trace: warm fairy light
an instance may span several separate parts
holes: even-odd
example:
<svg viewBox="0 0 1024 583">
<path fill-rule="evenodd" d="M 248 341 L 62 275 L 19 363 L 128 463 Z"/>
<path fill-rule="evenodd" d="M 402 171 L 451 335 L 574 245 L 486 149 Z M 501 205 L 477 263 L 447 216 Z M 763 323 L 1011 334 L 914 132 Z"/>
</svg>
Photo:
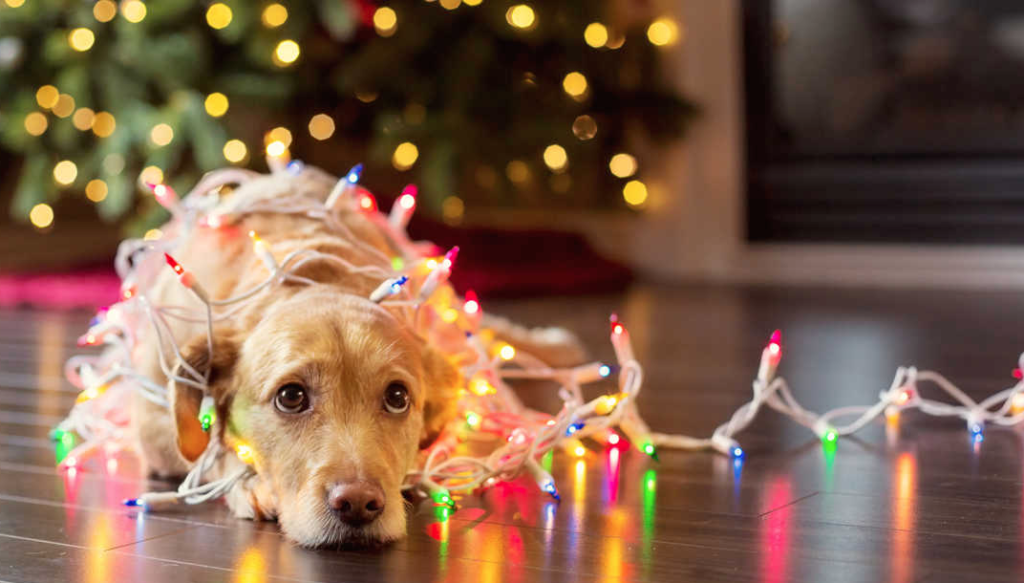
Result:
<svg viewBox="0 0 1024 583">
<path fill-rule="evenodd" d="M 588 83 L 586 77 L 578 71 L 574 71 L 567 74 L 563 79 L 562 86 L 565 92 L 575 100 L 581 100 L 586 94 L 588 87 Z"/>
<path fill-rule="evenodd" d="M 64 187 L 74 182 L 77 177 L 78 171 L 77 167 L 74 162 L 67 160 L 62 160 L 56 164 L 53 170 L 53 175 L 56 182 Z"/>
<path fill-rule="evenodd" d="M 370 194 L 364 190 L 359 197 L 359 205 L 362 210 L 368 212 L 376 210 L 377 207 L 375 198 Z"/>
<path fill-rule="evenodd" d="M 25 1 L 26 0 L 5 0 L 5 4 L 9 7 L 13 8 L 17 8 L 23 5 Z"/>
<path fill-rule="evenodd" d="M 313 138 L 321 141 L 329 139 L 335 131 L 335 123 L 332 117 L 324 113 L 320 113 L 311 117 L 308 126 L 308 131 Z"/>
<path fill-rule="evenodd" d="M 528 182 L 531 178 L 531 172 L 529 166 L 524 162 L 520 160 L 511 160 L 506 167 L 506 175 L 510 181 L 516 184 L 522 184 Z"/>
<path fill-rule="evenodd" d="M 113 134 L 116 128 L 116 121 L 113 115 L 107 112 L 100 112 L 96 113 L 92 126 L 92 130 L 95 135 L 102 138 L 108 137 Z"/>
<path fill-rule="evenodd" d="M 40 112 L 32 112 L 27 114 L 24 120 L 24 126 L 27 133 L 33 136 L 38 136 L 43 134 L 47 130 L 48 124 L 46 116 Z"/>
<path fill-rule="evenodd" d="M 446 323 L 450 324 L 456 322 L 459 316 L 459 312 L 452 308 L 448 308 L 442 312 L 442 320 Z"/>
<path fill-rule="evenodd" d="M 29 218 L 34 227 L 39 229 L 43 229 L 50 226 L 54 219 L 54 211 L 48 204 L 40 203 L 32 207 L 29 214 Z"/>
<path fill-rule="evenodd" d="M 73 97 L 67 94 L 60 94 L 56 102 L 50 110 L 58 117 L 65 118 L 71 115 L 75 108 L 75 101 Z"/>
<path fill-rule="evenodd" d="M 463 3 L 468 6 L 477 6 L 481 4 L 483 0 L 463 0 Z"/>
<path fill-rule="evenodd" d="M 248 444 L 240 443 L 235 448 L 237 457 L 244 463 L 248 465 L 251 465 L 253 461 L 254 453 L 252 449 Z"/>
<path fill-rule="evenodd" d="M 476 293 L 472 290 L 467 290 L 465 296 L 465 301 L 463 305 L 463 310 L 468 314 L 472 315 L 478 313 L 480 308 L 478 299 Z"/>
<path fill-rule="evenodd" d="M 838 436 L 835 430 L 829 429 L 831 430 L 826 431 L 822 438 L 825 443 L 834 443 L 837 439 Z"/>
<path fill-rule="evenodd" d="M 109 387 L 106 385 L 101 385 L 97 386 L 91 387 L 81 392 L 76 399 L 76 403 L 79 403 L 94 399 L 107 391 Z M 89 344 L 93 344 L 93 342 L 89 342 Z"/>
<path fill-rule="evenodd" d="M 584 32 L 584 38 L 587 45 L 594 48 L 599 48 L 604 46 L 607 42 L 609 37 L 607 28 L 602 24 L 598 22 L 595 22 L 588 25 Z"/>
<path fill-rule="evenodd" d="M 232 163 L 240 163 L 247 157 L 247 148 L 241 140 L 235 139 L 231 139 L 223 146 L 223 154 L 226 160 Z"/>
<path fill-rule="evenodd" d="M 229 100 L 223 93 L 215 92 L 208 95 L 204 102 L 204 108 L 208 115 L 215 118 L 223 116 L 229 110 Z"/>
<path fill-rule="evenodd" d="M 584 457 L 588 450 L 581 444 L 577 444 L 573 450 L 574 455 L 577 457 Z"/>
<path fill-rule="evenodd" d="M 143 239 L 148 241 L 152 241 L 161 239 L 164 233 L 159 229 L 153 228 L 155 229 L 150 229 L 144 234 Z"/>
<path fill-rule="evenodd" d="M 617 445 L 620 441 L 620 437 L 616 432 L 611 432 L 607 439 L 608 444 L 613 445 Z"/>
<path fill-rule="evenodd" d="M 375 91 L 365 90 L 359 90 L 355 92 L 356 99 L 363 103 L 370 103 L 376 100 L 379 94 Z"/>
<path fill-rule="evenodd" d="M 85 193 L 88 199 L 93 202 L 101 202 L 107 197 L 108 191 L 108 186 L 103 180 L 97 179 L 93 179 L 88 182 L 85 188 Z"/>
<path fill-rule="evenodd" d="M 515 356 L 516 350 L 510 345 L 506 344 L 499 349 L 499 355 L 501 359 L 507 361 L 512 360 Z"/>
<path fill-rule="evenodd" d="M 414 165 L 418 158 L 419 152 L 417 146 L 410 142 L 403 142 L 396 147 L 392 157 L 392 164 L 398 170 L 402 171 L 410 169 Z"/>
<path fill-rule="evenodd" d="M 92 128 L 96 116 L 94 111 L 89 108 L 80 108 L 72 115 L 72 122 L 75 128 L 81 131 L 87 131 Z"/>
<path fill-rule="evenodd" d="M 267 155 L 274 157 L 279 157 L 285 154 L 287 148 L 283 142 L 279 141 L 274 141 L 266 146 L 266 151 Z"/>
<path fill-rule="evenodd" d="M 150 132 L 150 142 L 157 146 L 166 146 L 173 140 L 174 134 L 173 128 L 169 124 L 161 123 L 153 127 Z"/>
<path fill-rule="evenodd" d="M 300 46 L 293 40 L 287 39 L 278 43 L 273 53 L 275 64 L 281 67 L 287 66 L 295 62 L 298 58 L 300 54 Z"/>
<path fill-rule="evenodd" d="M 466 413 L 466 418 L 467 424 L 471 427 L 475 429 L 479 427 L 481 423 L 481 417 L 476 413 L 471 411 Z"/>
<path fill-rule="evenodd" d="M 638 180 L 631 180 L 623 187 L 623 198 L 629 205 L 635 207 L 642 206 L 646 201 L 648 197 L 647 189 L 645 184 Z"/>
<path fill-rule="evenodd" d="M 1011 403 L 1011 410 L 1014 415 L 1024 412 L 1024 393 L 1018 393 L 1013 396 Z"/>
<path fill-rule="evenodd" d="M 282 142 L 286 148 L 291 146 L 293 139 L 292 133 L 286 127 L 278 126 L 267 132 L 264 136 L 264 144 L 268 146 L 271 142 L 278 141 Z"/>
<path fill-rule="evenodd" d="M 206 12 L 206 21 L 210 27 L 219 30 L 227 27 L 231 22 L 233 18 L 233 14 L 230 7 L 223 3 L 218 2 L 209 6 Z"/>
<path fill-rule="evenodd" d="M 592 139 L 596 134 L 598 129 L 595 119 L 589 115 L 579 115 L 574 121 L 572 127 L 572 132 L 579 140 L 584 141 Z"/>
<path fill-rule="evenodd" d="M 551 144 L 543 151 L 543 159 L 546 165 L 553 171 L 560 171 L 565 169 L 568 161 L 566 152 L 564 148 L 557 144 Z"/>
<path fill-rule="evenodd" d="M 58 89 L 52 85 L 44 85 L 39 88 L 36 93 L 36 101 L 39 106 L 44 109 L 49 109 L 56 105 L 59 95 Z"/>
<path fill-rule="evenodd" d="M 600 415 L 607 415 L 614 410 L 619 401 L 619 397 L 614 395 L 607 395 L 600 398 L 595 405 L 595 412 Z"/>
<path fill-rule="evenodd" d="M 520 29 L 529 29 L 535 26 L 536 22 L 536 16 L 533 8 L 526 4 L 517 4 L 509 8 L 506 13 L 506 20 L 512 27 Z"/>
<path fill-rule="evenodd" d="M 99 0 L 93 7 L 93 14 L 95 19 L 101 23 L 105 23 L 111 21 L 116 16 L 117 10 L 116 4 L 110 0 Z"/>
<path fill-rule="evenodd" d="M 89 29 L 84 27 L 80 27 L 72 30 L 68 35 L 68 42 L 73 50 L 81 52 L 88 51 L 94 45 L 95 39 L 95 34 Z"/>
<path fill-rule="evenodd" d="M 416 199 L 415 195 L 411 194 L 403 194 L 399 197 L 398 204 L 404 209 L 413 209 L 416 205 Z"/>
<path fill-rule="evenodd" d="M 465 209 L 464 203 L 461 198 L 454 196 L 447 196 L 442 203 L 442 215 L 445 222 L 449 224 L 459 224 L 463 217 Z"/>
<path fill-rule="evenodd" d="M 382 6 L 375 11 L 373 15 L 373 22 L 376 32 L 383 37 L 390 37 L 396 32 L 397 26 L 397 14 L 394 9 L 387 6 Z"/>
<path fill-rule="evenodd" d="M 903 389 L 898 392 L 895 401 L 896 405 L 904 405 L 909 401 L 911 397 L 911 393 L 909 389 Z"/>
<path fill-rule="evenodd" d="M 626 178 L 635 174 L 638 168 L 637 159 L 631 155 L 624 152 L 613 155 L 609 163 L 609 168 L 612 174 L 619 178 Z"/>
<path fill-rule="evenodd" d="M 264 25 L 269 28 L 275 28 L 285 23 L 288 18 L 288 12 L 286 7 L 279 3 L 272 3 L 265 8 L 262 13 L 261 19 Z"/>
<path fill-rule="evenodd" d="M 496 393 L 496 389 L 485 379 L 477 377 L 470 382 L 470 390 L 474 393 L 480 396 L 483 396 Z"/>
<path fill-rule="evenodd" d="M 679 32 L 677 23 L 672 19 L 668 17 L 660 17 L 651 23 L 647 29 L 647 38 L 654 46 L 667 46 L 673 44 L 678 40 Z"/>
<path fill-rule="evenodd" d="M 142 21 L 146 16 L 147 12 L 147 8 L 145 4 L 139 0 L 128 0 L 123 2 L 121 8 L 122 14 L 126 20 L 132 23 L 137 23 Z"/>
<path fill-rule="evenodd" d="M 184 274 L 184 268 L 170 254 L 165 252 L 164 257 L 167 265 L 171 267 L 175 274 L 180 275 Z"/>
<path fill-rule="evenodd" d="M 139 179 L 143 185 L 150 184 L 158 185 L 163 183 L 164 179 L 164 174 L 161 168 L 154 166 L 147 166 L 140 172 Z"/>
<path fill-rule="evenodd" d="M 462 4 L 462 0 L 439 0 L 439 4 L 445 9 L 450 11 L 458 8 Z"/>
</svg>

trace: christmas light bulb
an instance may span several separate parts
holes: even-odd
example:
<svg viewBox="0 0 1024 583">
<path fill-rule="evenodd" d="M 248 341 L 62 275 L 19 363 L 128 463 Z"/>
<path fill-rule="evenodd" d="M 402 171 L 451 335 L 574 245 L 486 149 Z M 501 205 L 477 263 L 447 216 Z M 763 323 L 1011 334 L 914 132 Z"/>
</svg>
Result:
<svg viewBox="0 0 1024 583">
<path fill-rule="evenodd" d="M 515 356 L 516 353 L 515 348 L 508 344 L 504 344 L 500 349 L 498 353 L 500 358 L 505 361 L 511 361 Z"/>
<path fill-rule="evenodd" d="M 477 314 L 480 308 L 477 294 L 472 290 L 466 290 L 463 306 L 463 310 L 466 314 L 473 315 Z"/>
<path fill-rule="evenodd" d="M 214 398 L 210 395 L 204 395 L 201 403 L 198 417 L 204 432 L 208 432 L 212 426 L 216 419 Z"/>
<path fill-rule="evenodd" d="M 156 200 L 161 206 L 170 211 L 177 212 L 179 204 L 179 199 L 174 189 L 167 185 L 162 183 L 146 183 L 153 193 Z"/>
<path fill-rule="evenodd" d="M 576 422 L 571 424 L 567 427 L 565 435 L 567 436 L 571 436 L 575 434 L 579 431 L 585 426 L 585 422 Z"/>
<path fill-rule="evenodd" d="M 609 320 L 611 330 L 610 339 L 615 351 L 616 357 L 619 363 L 627 363 L 633 361 L 634 357 L 629 332 L 621 321 L 616 313 L 612 313 Z"/>
<path fill-rule="evenodd" d="M 373 212 L 377 210 L 377 205 L 375 197 L 367 191 L 361 190 L 358 199 L 359 208 L 365 212 Z"/>
<path fill-rule="evenodd" d="M 245 443 L 239 443 L 235 448 L 236 454 L 239 460 L 248 465 L 252 465 L 254 458 L 254 453 L 251 447 Z"/>
<path fill-rule="evenodd" d="M 364 167 L 361 163 L 354 166 L 346 173 L 345 177 L 338 181 L 333 188 L 325 202 L 325 208 L 329 209 L 333 208 L 338 200 L 343 196 L 349 193 L 359 181 Z"/>
<path fill-rule="evenodd" d="M 771 336 L 769 342 L 763 351 L 758 372 L 758 379 L 764 383 L 768 383 L 774 378 L 777 367 L 781 359 L 782 352 L 781 345 L 781 334 L 780 330 L 775 330 Z"/>
<path fill-rule="evenodd" d="M 587 453 L 587 449 L 580 443 L 573 448 L 573 452 L 576 457 L 583 457 Z"/>
<path fill-rule="evenodd" d="M 594 411 L 599 415 L 607 415 L 614 410 L 620 399 L 620 395 L 608 395 L 598 398 L 595 404 Z"/>
<path fill-rule="evenodd" d="M 1011 400 L 1011 410 L 1014 415 L 1017 415 L 1024 411 L 1024 393 L 1019 392 L 1014 394 Z"/>
<path fill-rule="evenodd" d="M 278 265 L 270 250 L 269 245 L 263 240 L 259 236 L 254 230 L 249 230 L 248 235 L 253 243 L 253 248 L 254 252 L 269 271 L 273 273 L 277 271 Z"/>
<path fill-rule="evenodd" d="M 184 268 L 168 253 L 164 253 L 165 261 L 172 269 L 179 276 L 184 274 L 185 272 Z"/>
<path fill-rule="evenodd" d="M 359 163 L 352 167 L 346 174 L 346 179 L 350 185 L 354 185 L 360 181 L 361 175 L 363 171 L 363 164 Z"/>
<path fill-rule="evenodd" d="M 474 412 L 470 411 L 465 414 L 467 424 L 472 428 L 477 430 L 480 426 L 482 421 L 480 415 Z"/>
<path fill-rule="evenodd" d="M 642 452 L 649 456 L 656 461 L 658 461 L 658 457 L 656 447 L 650 440 L 646 440 L 641 443 L 640 448 Z"/>
<path fill-rule="evenodd" d="M 612 430 L 607 437 L 607 443 L 614 446 L 620 443 L 621 439 L 619 435 Z"/>
<path fill-rule="evenodd" d="M 399 293 L 403 285 L 408 281 L 408 277 L 403 275 L 395 278 L 390 278 L 381 283 L 378 287 L 374 289 L 369 296 L 369 300 L 376 303 L 380 302 L 389 296 Z"/>
<path fill-rule="evenodd" d="M 393 205 L 388 218 L 390 225 L 397 229 L 405 229 L 416 207 L 417 187 L 412 184 L 408 184 L 404 189 Z"/>
</svg>

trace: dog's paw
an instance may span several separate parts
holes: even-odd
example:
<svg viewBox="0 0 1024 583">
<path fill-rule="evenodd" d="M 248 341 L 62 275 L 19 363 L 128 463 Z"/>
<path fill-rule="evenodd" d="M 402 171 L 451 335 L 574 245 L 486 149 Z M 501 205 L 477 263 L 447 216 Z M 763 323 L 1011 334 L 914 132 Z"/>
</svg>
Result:
<svg viewBox="0 0 1024 583">
<path fill-rule="evenodd" d="M 276 497 L 270 487 L 258 476 L 253 476 L 236 484 L 225 497 L 228 507 L 236 518 L 252 520 L 276 520 L 278 514 Z"/>
</svg>

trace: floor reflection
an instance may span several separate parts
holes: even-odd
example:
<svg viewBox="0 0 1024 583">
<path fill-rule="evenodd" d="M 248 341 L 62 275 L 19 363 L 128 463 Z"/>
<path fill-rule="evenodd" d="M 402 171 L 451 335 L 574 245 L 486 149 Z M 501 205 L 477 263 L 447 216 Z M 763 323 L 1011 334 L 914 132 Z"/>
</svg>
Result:
<svg viewBox="0 0 1024 583">
<path fill-rule="evenodd" d="M 762 581 L 766 583 L 781 583 L 788 580 L 791 518 L 793 494 L 792 485 L 789 476 L 775 476 L 767 487 L 765 507 L 773 509 L 761 523 L 761 567 Z"/>
<path fill-rule="evenodd" d="M 917 479 L 917 462 L 915 456 L 909 452 L 899 454 L 896 463 L 893 488 L 895 496 L 892 509 L 893 525 L 893 541 L 891 549 L 892 583 L 914 581 L 914 532 Z"/>
</svg>

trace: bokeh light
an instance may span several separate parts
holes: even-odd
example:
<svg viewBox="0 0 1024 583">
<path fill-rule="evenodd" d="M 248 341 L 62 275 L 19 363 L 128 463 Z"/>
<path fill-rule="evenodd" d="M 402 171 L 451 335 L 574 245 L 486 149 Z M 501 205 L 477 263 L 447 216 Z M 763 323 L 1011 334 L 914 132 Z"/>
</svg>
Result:
<svg viewBox="0 0 1024 583">
<path fill-rule="evenodd" d="M 67 94 L 60 94 L 56 102 L 50 110 L 58 117 L 65 118 L 71 115 L 75 108 L 75 101 L 73 97 Z"/>
<path fill-rule="evenodd" d="M 107 137 L 114 133 L 116 126 L 116 120 L 109 112 L 100 112 L 96 113 L 92 126 L 92 130 L 95 135 L 102 138 Z"/>
<path fill-rule="evenodd" d="M 669 46 L 677 42 L 679 35 L 679 28 L 677 23 L 672 19 L 668 17 L 660 17 L 651 23 L 647 29 L 647 38 L 654 46 Z"/>
<path fill-rule="evenodd" d="M 566 150 L 561 146 L 557 144 L 551 144 L 543 151 L 543 159 L 545 164 L 553 171 L 562 171 L 567 165 L 568 160 Z"/>
<path fill-rule="evenodd" d="M 59 96 L 59 91 L 54 85 L 44 85 L 37 90 L 36 95 L 37 104 L 44 109 L 50 109 L 57 103 Z"/>
<path fill-rule="evenodd" d="M 38 136 L 43 134 L 46 130 L 48 126 L 48 121 L 45 115 L 40 112 L 32 112 L 27 114 L 24 120 L 24 126 L 27 133 L 33 136 Z"/>
<path fill-rule="evenodd" d="M 609 163 L 609 169 L 614 176 L 621 178 L 626 178 L 631 176 L 636 173 L 638 166 L 635 157 L 625 153 L 618 153 L 613 156 Z"/>
<path fill-rule="evenodd" d="M 108 191 L 108 186 L 103 180 L 97 179 L 93 179 L 86 184 L 85 191 L 86 197 L 93 202 L 101 202 L 107 197 Z"/>
<path fill-rule="evenodd" d="M 241 140 L 235 139 L 231 139 L 223 146 L 223 154 L 226 160 L 232 163 L 241 163 L 246 157 L 248 152 L 246 146 Z"/>
<path fill-rule="evenodd" d="M 442 203 L 442 215 L 445 222 L 449 224 L 459 224 L 463 218 L 464 212 L 464 203 L 461 198 L 454 196 L 447 196 Z"/>
<path fill-rule="evenodd" d="M 139 179 L 144 185 L 153 184 L 160 184 L 164 182 L 164 174 L 161 168 L 152 165 L 144 168 L 139 175 Z"/>
<path fill-rule="evenodd" d="M 604 46 L 608 41 L 609 36 L 607 28 L 602 24 L 598 22 L 595 22 L 588 25 L 584 32 L 584 38 L 587 45 L 594 48 L 599 48 Z"/>
<path fill-rule="evenodd" d="M 69 160 L 61 160 L 54 166 L 53 173 L 54 179 L 59 185 L 66 186 L 72 184 L 77 177 L 78 171 L 76 164 Z"/>
<path fill-rule="evenodd" d="M 579 140 L 584 141 L 594 138 L 598 129 L 596 122 L 590 115 L 579 115 L 574 121 L 572 128 L 572 132 Z"/>
<path fill-rule="evenodd" d="M 157 146 L 166 146 L 173 140 L 174 134 L 173 128 L 169 124 L 161 123 L 152 128 L 150 132 L 150 141 Z"/>
<path fill-rule="evenodd" d="M 89 108 L 81 108 L 76 110 L 72 117 L 72 122 L 75 128 L 81 131 L 87 131 L 92 128 L 96 116 L 94 111 Z"/>
<path fill-rule="evenodd" d="M 142 21 L 146 16 L 147 12 L 147 8 L 145 4 L 139 0 L 128 0 L 122 3 L 121 8 L 122 14 L 126 20 L 132 23 L 137 23 Z"/>
<path fill-rule="evenodd" d="M 220 2 L 210 5 L 206 12 L 206 21 L 210 27 L 219 30 L 227 27 L 231 22 L 233 18 L 232 9 L 225 4 Z"/>
<path fill-rule="evenodd" d="M 374 28 L 379 35 L 383 37 L 389 37 L 393 35 L 397 29 L 397 14 L 391 7 L 384 6 L 379 8 L 374 12 L 373 19 Z"/>
<path fill-rule="evenodd" d="M 223 116 L 229 110 L 229 100 L 223 93 L 215 92 L 208 95 L 204 102 L 204 107 L 207 114 L 215 118 Z"/>
<path fill-rule="evenodd" d="M 269 28 L 275 28 L 285 23 L 288 18 L 288 12 L 286 7 L 279 3 L 272 3 L 263 10 L 261 18 L 264 25 Z"/>
<path fill-rule="evenodd" d="M 94 33 L 88 28 L 80 27 L 72 30 L 68 35 L 68 42 L 73 50 L 81 52 L 87 51 L 94 45 L 95 39 Z"/>
<path fill-rule="evenodd" d="M 288 66 L 294 63 L 299 57 L 301 51 L 299 45 L 293 40 L 287 39 L 278 43 L 274 51 L 275 64 L 282 67 Z"/>
<path fill-rule="evenodd" d="M 99 0 L 93 7 L 93 14 L 95 19 L 101 23 L 105 23 L 113 20 L 117 13 L 117 6 L 112 0 Z"/>
<path fill-rule="evenodd" d="M 30 211 L 29 218 L 35 228 L 42 229 L 49 227 L 52 223 L 54 219 L 54 210 L 47 204 L 41 203 L 35 205 Z"/>
<path fill-rule="evenodd" d="M 403 142 L 396 147 L 392 157 L 392 163 L 395 168 L 402 171 L 410 169 L 414 165 L 418 158 L 419 152 L 417 146 L 410 142 Z"/>
<path fill-rule="evenodd" d="M 562 85 L 565 92 L 574 99 L 578 101 L 584 98 L 588 88 L 588 83 L 586 77 L 578 71 L 568 73 L 564 78 Z"/>
<path fill-rule="evenodd" d="M 634 207 L 642 206 L 646 201 L 648 197 L 647 187 L 644 183 L 638 180 L 631 180 L 623 187 L 623 197 L 627 204 Z"/>
<path fill-rule="evenodd" d="M 335 122 L 328 114 L 321 113 L 313 116 L 310 120 L 308 126 L 308 130 L 311 136 L 317 140 L 326 140 L 330 138 L 335 131 Z"/>
<path fill-rule="evenodd" d="M 518 4 L 510 7 L 506 13 L 506 19 L 509 24 L 515 28 L 527 30 L 533 28 L 536 24 L 536 15 L 532 7 L 526 4 Z"/>
<path fill-rule="evenodd" d="M 278 141 L 282 143 L 286 148 L 291 146 L 293 139 L 292 133 L 285 127 L 277 126 L 264 135 L 264 146 L 268 145 L 273 142 Z"/>
</svg>

